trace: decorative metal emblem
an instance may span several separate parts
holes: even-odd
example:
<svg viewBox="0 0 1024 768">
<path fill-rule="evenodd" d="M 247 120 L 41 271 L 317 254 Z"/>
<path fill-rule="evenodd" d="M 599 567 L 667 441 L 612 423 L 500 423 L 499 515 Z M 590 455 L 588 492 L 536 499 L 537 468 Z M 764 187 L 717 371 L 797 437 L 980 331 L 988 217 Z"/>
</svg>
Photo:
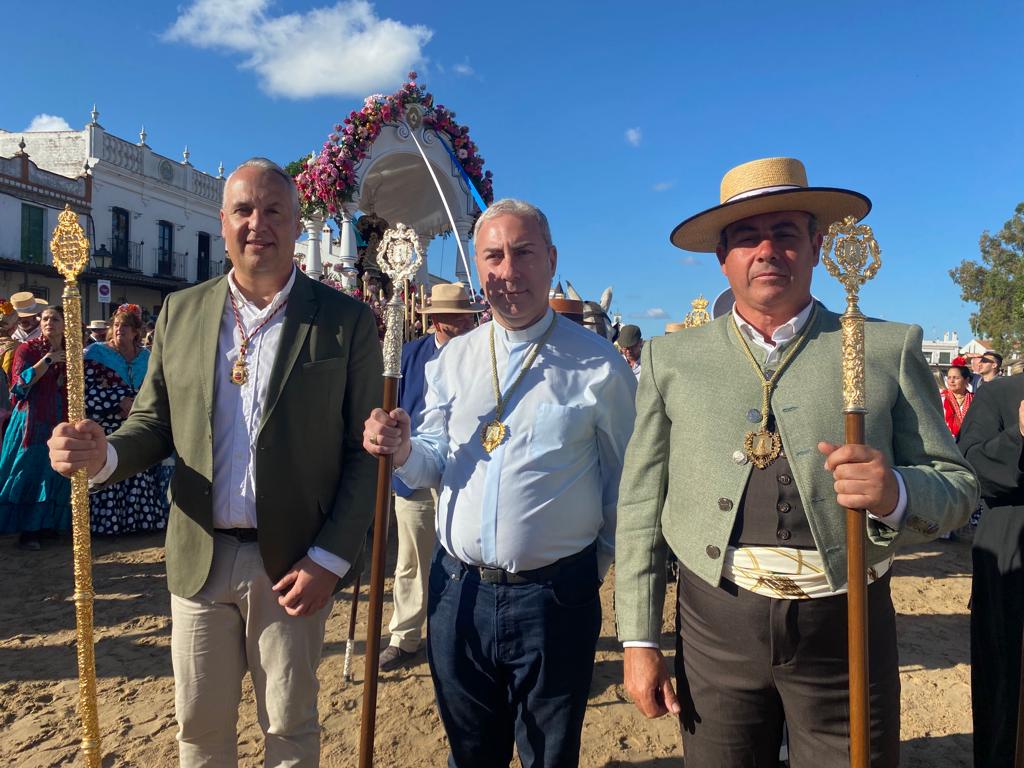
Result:
<svg viewBox="0 0 1024 768">
<path fill-rule="evenodd" d="M 693 328 L 702 326 L 710 322 L 712 318 L 710 314 L 707 310 L 709 303 L 700 293 L 698 297 L 691 302 L 691 310 L 684 319 L 683 324 L 684 328 Z"/>
<path fill-rule="evenodd" d="M 51 250 L 55 267 L 66 280 L 75 281 L 87 265 L 89 253 L 89 243 L 78 221 L 78 215 L 68 206 L 58 215 L 58 225 L 54 231 L 51 241 Z"/>
<path fill-rule="evenodd" d="M 405 107 L 404 114 L 406 123 L 412 131 L 417 131 L 421 127 L 423 118 L 423 112 L 421 107 L 417 104 L 410 104 Z"/>
<path fill-rule="evenodd" d="M 862 413 L 866 411 L 864 367 L 864 317 L 858 306 L 859 292 L 864 283 L 873 278 L 881 266 L 880 250 L 869 225 L 857 224 L 856 217 L 848 216 L 843 221 L 834 223 L 828 228 L 822 249 L 822 260 L 828 272 L 844 286 L 847 296 L 847 308 L 841 318 L 842 332 L 842 364 L 844 413 Z"/>
<path fill-rule="evenodd" d="M 392 296 L 385 308 L 385 337 L 383 345 L 384 376 L 392 378 L 401 378 L 401 349 L 403 337 L 405 314 L 404 304 L 399 295 L 402 286 L 414 277 L 422 262 L 419 240 L 415 230 L 400 223 L 396 227 L 386 230 L 381 239 L 377 255 L 377 260 L 381 268 L 392 282 Z"/>
</svg>

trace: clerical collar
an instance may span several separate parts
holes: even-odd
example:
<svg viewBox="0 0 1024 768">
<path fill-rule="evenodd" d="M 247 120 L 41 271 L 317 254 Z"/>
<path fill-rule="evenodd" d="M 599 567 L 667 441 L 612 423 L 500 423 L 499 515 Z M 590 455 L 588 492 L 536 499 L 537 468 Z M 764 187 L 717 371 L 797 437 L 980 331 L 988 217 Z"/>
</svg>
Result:
<svg viewBox="0 0 1024 768">
<path fill-rule="evenodd" d="M 552 320 L 553 309 L 548 308 L 544 315 L 535 323 L 525 328 L 517 330 L 506 329 L 494 320 L 491 321 L 496 323 L 496 336 L 505 339 L 507 343 L 514 344 L 532 342 L 537 340 L 544 334 Z"/>
<path fill-rule="evenodd" d="M 773 347 L 788 342 L 798 335 L 806 323 L 811 313 L 815 301 L 813 297 L 808 304 L 795 316 L 785 323 L 781 325 L 773 332 L 771 342 L 766 341 L 761 333 L 743 318 L 734 303 L 732 309 L 738 327 L 746 339 L 755 343 L 764 348 Z"/>
</svg>

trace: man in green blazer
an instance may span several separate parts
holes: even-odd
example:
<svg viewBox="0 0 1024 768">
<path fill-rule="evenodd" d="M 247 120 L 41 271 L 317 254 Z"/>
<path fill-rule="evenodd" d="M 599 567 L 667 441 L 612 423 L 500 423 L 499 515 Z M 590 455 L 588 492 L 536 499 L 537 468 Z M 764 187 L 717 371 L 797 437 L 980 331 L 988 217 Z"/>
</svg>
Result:
<svg viewBox="0 0 1024 768">
<path fill-rule="evenodd" d="M 810 296 L 824 228 L 850 214 L 860 219 L 871 209 L 867 197 L 847 190 L 808 187 L 804 165 L 791 158 L 770 158 L 735 167 L 722 179 L 721 204 L 684 221 L 672 234 L 672 243 L 687 250 L 716 253 L 736 300 L 731 312 L 705 326 L 649 341 L 643 351 L 636 420 L 622 475 L 616 539 L 616 614 L 619 637 L 625 644 L 625 685 L 640 710 L 650 718 L 670 711 L 679 715 L 688 766 L 775 766 L 784 722 L 788 723 L 791 765 L 848 766 L 845 507 L 866 510 L 872 766 L 897 766 L 899 753 L 899 684 L 895 626 L 888 572 L 898 545 L 922 542 L 964 523 L 975 505 L 978 483 L 945 428 L 934 384 L 922 354 L 920 327 L 869 320 L 866 324 L 866 446 L 843 446 L 840 319 Z M 668 548 L 679 558 L 676 657 L 677 698 L 659 650 Z M 718 382 L 709 396 L 707 381 Z"/>
<path fill-rule="evenodd" d="M 374 504 L 377 461 L 362 450 L 362 417 L 382 400 L 382 358 L 373 315 L 366 305 L 305 277 L 293 264 L 294 241 L 300 230 L 296 186 L 280 167 L 264 158 L 244 162 L 226 181 L 221 215 L 223 236 L 233 268 L 230 274 L 169 296 L 159 316 L 148 374 L 128 419 L 108 440 L 97 424 L 59 425 L 50 442 L 52 466 L 66 476 L 85 466 L 94 485 L 117 482 L 177 453 L 177 463 L 171 486 L 172 505 L 166 538 L 167 579 L 172 596 L 172 645 L 180 762 L 183 767 L 237 764 L 236 724 L 242 677 L 249 670 L 255 689 L 259 722 L 266 737 L 266 765 L 316 766 L 320 760 L 316 672 L 333 591 L 357 567 Z"/>
</svg>

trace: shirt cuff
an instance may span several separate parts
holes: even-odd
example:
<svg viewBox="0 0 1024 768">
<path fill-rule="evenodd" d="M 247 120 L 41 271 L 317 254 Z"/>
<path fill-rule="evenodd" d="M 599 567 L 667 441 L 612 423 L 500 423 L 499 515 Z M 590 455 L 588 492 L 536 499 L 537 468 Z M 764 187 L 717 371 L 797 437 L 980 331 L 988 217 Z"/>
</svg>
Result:
<svg viewBox="0 0 1024 768">
<path fill-rule="evenodd" d="M 648 648 L 659 649 L 658 644 L 648 641 L 624 641 L 622 644 L 624 648 Z"/>
<path fill-rule="evenodd" d="M 312 561 L 335 574 L 338 578 L 342 578 L 351 569 L 351 564 L 346 560 L 318 546 L 311 546 L 308 551 L 307 554 Z"/>
<path fill-rule="evenodd" d="M 426 452 L 418 448 L 416 441 L 412 439 L 410 453 L 403 465 L 394 469 L 393 474 L 408 487 L 413 490 L 419 489 L 424 487 L 420 481 L 423 475 L 429 471 L 429 459 L 425 456 Z"/>
<path fill-rule="evenodd" d="M 899 496 L 896 506 L 891 513 L 883 517 L 868 512 L 868 516 L 889 528 L 896 531 L 900 530 L 901 525 L 906 512 L 908 501 L 907 492 L 905 482 L 899 472 L 894 469 L 892 471 L 897 480 L 899 492 Z"/>
<path fill-rule="evenodd" d="M 95 475 L 89 479 L 89 489 L 102 484 L 108 480 L 117 468 L 118 462 L 117 452 L 109 442 L 107 444 L 107 455 L 106 462 L 102 469 Z"/>
</svg>

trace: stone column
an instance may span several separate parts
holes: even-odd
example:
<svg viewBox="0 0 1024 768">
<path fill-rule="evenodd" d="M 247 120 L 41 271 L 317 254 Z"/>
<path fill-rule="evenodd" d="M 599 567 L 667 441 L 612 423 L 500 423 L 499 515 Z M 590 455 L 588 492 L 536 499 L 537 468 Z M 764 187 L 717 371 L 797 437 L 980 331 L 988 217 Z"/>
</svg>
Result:
<svg viewBox="0 0 1024 768">
<path fill-rule="evenodd" d="M 355 209 L 349 205 L 344 205 L 340 214 L 342 221 L 340 233 L 340 240 L 339 257 L 344 287 L 351 289 L 357 287 L 357 278 L 358 272 L 356 268 L 358 256 L 352 217 Z"/>
<path fill-rule="evenodd" d="M 466 257 L 467 261 L 471 266 L 473 258 L 469 245 L 469 235 L 472 230 L 473 222 L 465 219 L 457 219 L 455 223 L 458 238 Z M 455 273 L 457 280 L 469 285 L 469 275 L 466 271 L 466 267 L 463 262 L 461 256 L 457 248 Z"/>
<path fill-rule="evenodd" d="M 323 274 L 320 243 L 320 230 L 324 220 L 318 216 L 302 220 L 307 233 L 307 244 L 306 275 L 315 280 L 319 281 Z"/>
<path fill-rule="evenodd" d="M 336 254 L 332 253 L 332 234 L 334 233 L 325 219 L 321 232 L 321 257 L 324 262 L 331 262 L 336 258 Z"/>
<path fill-rule="evenodd" d="M 429 294 L 428 261 L 428 252 L 429 246 L 433 239 L 433 235 L 419 235 L 418 237 L 422 260 L 414 279 L 417 285 L 427 287 Z"/>
</svg>

